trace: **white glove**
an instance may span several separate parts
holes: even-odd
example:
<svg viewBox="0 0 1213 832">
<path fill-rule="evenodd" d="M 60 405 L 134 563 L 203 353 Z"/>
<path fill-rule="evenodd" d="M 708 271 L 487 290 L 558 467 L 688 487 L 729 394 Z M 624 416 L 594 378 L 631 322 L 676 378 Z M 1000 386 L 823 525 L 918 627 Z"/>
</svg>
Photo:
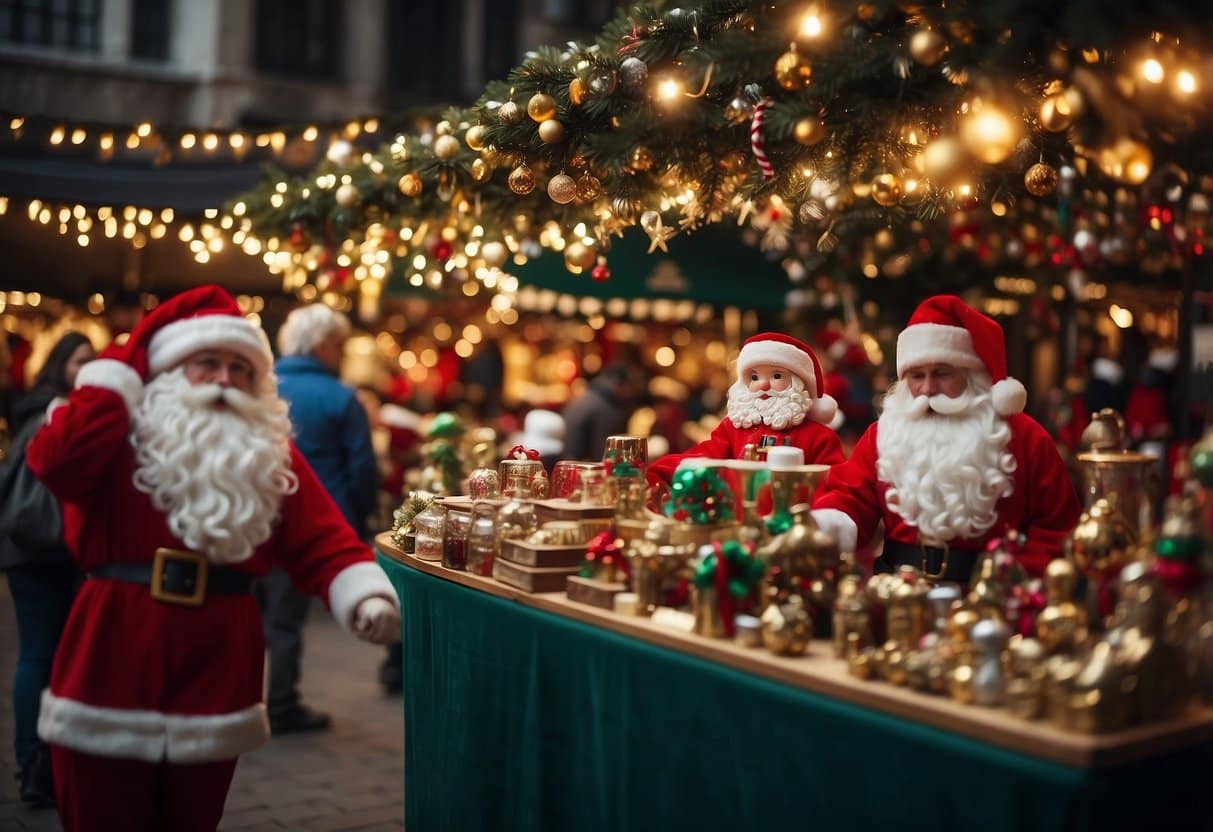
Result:
<svg viewBox="0 0 1213 832">
<path fill-rule="evenodd" d="M 379 596 L 371 596 L 361 601 L 357 606 L 354 613 L 354 633 L 360 638 L 369 642 L 383 645 L 398 642 L 401 637 L 401 619 L 396 605 L 387 599 Z"/>
<path fill-rule="evenodd" d="M 858 532 L 857 525 L 851 517 L 845 513 L 836 509 L 820 509 L 811 511 L 811 516 L 818 527 L 832 536 L 838 544 L 840 551 L 844 553 L 853 553 L 856 547 Z"/>
</svg>

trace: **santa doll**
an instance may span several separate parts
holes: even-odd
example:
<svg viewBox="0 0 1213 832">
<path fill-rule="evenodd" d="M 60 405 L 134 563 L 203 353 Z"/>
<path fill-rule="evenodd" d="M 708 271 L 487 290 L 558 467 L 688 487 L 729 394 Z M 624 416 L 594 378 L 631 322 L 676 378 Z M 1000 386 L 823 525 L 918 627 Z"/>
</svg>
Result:
<svg viewBox="0 0 1213 832">
<path fill-rule="evenodd" d="M 886 394 L 882 416 L 864 434 L 848 461 L 832 469 L 813 501 L 815 522 L 836 536 L 843 551 L 864 550 L 881 520 L 885 528 L 885 544 L 875 571 L 894 571 L 900 565 L 912 565 L 933 579 L 966 582 L 978 555 L 990 540 L 1018 530 L 1027 537 L 1017 556 L 1030 575 L 1041 576 L 1048 561 L 1061 553 L 1064 540 L 1079 519 L 1080 507 L 1071 479 L 1054 442 L 1042 426 L 1023 412 L 1027 394 L 1020 382 L 1007 376 L 1004 335 L 998 323 L 952 296 L 939 295 L 922 302 L 897 340 L 897 381 Z"/>
<path fill-rule="evenodd" d="M 390 583 L 292 442 L 286 403 L 278 397 L 267 338 L 222 288 L 206 285 L 165 301 L 146 317 L 121 346 L 112 346 L 78 373 L 76 388 L 28 446 L 28 466 L 62 502 L 65 539 L 86 579 L 75 600 L 56 653 L 49 690 L 43 692 L 38 734 L 50 745 L 60 817 L 66 830 L 166 829 L 213 830 L 219 822 L 238 755 L 262 744 L 270 734 L 262 693 L 265 646 L 260 613 L 251 590 L 253 579 L 280 565 L 300 589 L 323 599 L 343 629 L 380 644 L 399 639 L 398 606 Z"/>
<path fill-rule="evenodd" d="M 838 410 L 836 401 L 824 392 L 822 370 L 817 358 L 807 344 L 784 334 L 769 332 L 753 336 L 744 342 L 737 360 L 737 380 L 729 390 L 726 416 L 705 440 L 683 453 L 665 455 L 650 465 L 647 474 L 651 486 L 668 485 L 678 464 L 687 458 L 741 459 L 747 445 L 765 448 L 776 446 L 792 446 L 803 450 L 805 463 L 833 465 L 844 460 L 840 439 L 828 426 Z"/>
</svg>

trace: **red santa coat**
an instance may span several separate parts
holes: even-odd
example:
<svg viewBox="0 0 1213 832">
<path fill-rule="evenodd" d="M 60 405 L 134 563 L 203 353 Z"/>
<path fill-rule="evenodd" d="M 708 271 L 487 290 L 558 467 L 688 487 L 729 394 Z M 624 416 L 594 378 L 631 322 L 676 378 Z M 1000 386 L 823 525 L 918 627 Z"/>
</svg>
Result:
<svg viewBox="0 0 1213 832">
<path fill-rule="evenodd" d="M 780 431 L 762 424 L 743 429 L 737 427 L 726 416 L 707 438 L 684 453 L 664 455 L 649 466 L 648 479 L 654 484 L 658 481 L 669 484 L 680 462 L 685 458 L 702 457 L 717 459 L 741 459 L 746 445 L 753 444 L 758 446 L 783 445 L 798 447 L 804 451 L 806 464 L 834 465 L 845 460 L 838 434 L 826 426 L 807 418 L 798 425 Z"/>
<path fill-rule="evenodd" d="M 1018 465 L 1012 476 L 1013 492 L 997 503 L 998 521 L 982 537 L 951 541 L 952 548 L 980 553 L 990 539 L 1004 535 L 1009 530 L 1020 530 L 1028 540 L 1019 553 L 1019 559 L 1030 574 L 1040 577 L 1049 561 L 1061 553 L 1064 541 L 1079 519 L 1081 508 L 1068 472 L 1051 437 L 1034 419 L 1021 413 L 1005 417 L 1012 431 L 1007 451 L 1015 456 Z M 879 521 L 884 520 L 886 539 L 912 544 L 918 544 L 918 530 L 889 509 L 884 497 L 889 485 L 877 478 L 877 423 L 869 427 L 846 462 L 831 469 L 824 484 L 814 497 L 813 510 L 830 509 L 842 512 L 857 531 L 857 549 L 867 545 Z"/>
<path fill-rule="evenodd" d="M 209 595 L 202 606 L 186 606 L 153 600 L 147 587 L 123 581 L 89 579 L 75 600 L 54 659 L 50 688 L 44 692 L 38 732 L 47 742 L 95 755 L 177 763 L 192 763 L 230 759 L 263 743 L 269 734 L 262 696 L 264 645 L 260 612 L 253 595 Z M 102 360 L 81 369 L 82 386 L 71 393 L 66 406 L 54 410 L 46 427 L 32 440 L 27 451 L 29 467 L 62 502 L 66 540 L 82 571 L 117 562 L 151 562 L 157 547 L 186 548 L 168 529 L 166 517 L 131 483 L 135 465 L 126 403 L 136 402 L 140 384 L 136 373 L 118 362 Z M 280 564 L 300 588 L 323 599 L 347 630 L 358 602 L 373 595 L 393 597 L 392 588 L 367 547 L 359 541 L 298 450 L 291 445 L 291 466 L 300 483 L 297 492 L 284 498 L 272 536 L 245 562 L 230 567 L 259 577 Z"/>
</svg>

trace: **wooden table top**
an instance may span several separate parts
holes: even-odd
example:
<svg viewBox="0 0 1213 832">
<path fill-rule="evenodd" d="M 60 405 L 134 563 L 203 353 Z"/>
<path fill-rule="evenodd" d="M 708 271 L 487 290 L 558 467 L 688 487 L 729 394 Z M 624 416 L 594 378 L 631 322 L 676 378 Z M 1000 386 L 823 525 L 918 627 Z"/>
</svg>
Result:
<svg viewBox="0 0 1213 832">
<path fill-rule="evenodd" d="M 1017 752 L 1079 768 L 1098 768 L 1161 754 L 1195 744 L 1213 742 L 1213 708 L 1199 706 L 1180 718 L 1098 735 L 1065 732 L 1045 721 L 1024 721 L 1003 710 L 964 705 L 944 697 L 934 696 L 880 681 L 859 679 L 848 672 L 846 662 L 833 656 L 831 643 L 816 639 L 803 657 L 780 657 L 760 648 L 743 647 L 727 639 L 712 639 L 664 626 L 645 617 L 626 616 L 569 600 L 563 592 L 527 593 L 488 578 L 445 568 L 439 563 L 419 559 L 398 549 L 387 532 L 376 537 L 376 546 L 384 555 L 412 569 L 518 603 L 709 660 L 819 694 L 1013 750 Z"/>
</svg>

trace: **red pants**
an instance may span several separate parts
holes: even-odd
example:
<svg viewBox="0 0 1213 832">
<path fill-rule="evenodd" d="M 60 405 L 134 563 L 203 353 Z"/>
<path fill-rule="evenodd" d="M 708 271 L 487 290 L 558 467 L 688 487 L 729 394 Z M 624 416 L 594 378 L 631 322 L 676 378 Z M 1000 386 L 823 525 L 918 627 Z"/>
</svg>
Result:
<svg viewBox="0 0 1213 832">
<path fill-rule="evenodd" d="M 135 760 L 96 756 L 52 745 L 51 753 L 59 815 L 65 832 L 214 832 L 222 816 L 226 797 L 236 766 L 236 759 L 189 765 L 154 764 Z"/>
</svg>

